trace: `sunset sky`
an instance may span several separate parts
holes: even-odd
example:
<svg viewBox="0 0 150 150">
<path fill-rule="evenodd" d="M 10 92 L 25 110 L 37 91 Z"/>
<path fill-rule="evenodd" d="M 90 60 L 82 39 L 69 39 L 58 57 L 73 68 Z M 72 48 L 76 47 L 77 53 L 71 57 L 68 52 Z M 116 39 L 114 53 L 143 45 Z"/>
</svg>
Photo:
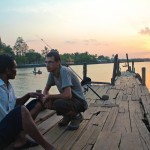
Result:
<svg viewBox="0 0 150 150">
<path fill-rule="evenodd" d="M 13 47 L 16 41 L 17 37 L 22 37 L 28 45 L 30 49 L 34 49 L 39 52 L 43 49 L 45 45 L 44 42 L 49 45 L 50 48 L 58 49 L 61 54 L 65 53 L 86 52 L 86 51 L 92 54 L 102 55 L 111 57 L 113 53 L 114 54 L 118 54 L 120 58 L 125 58 L 127 53 L 129 54 L 129 58 L 150 58 L 150 13 L 149 9 L 150 5 L 150 0 L 2 0 L 0 2 L 0 36 L 3 42 Z"/>
</svg>

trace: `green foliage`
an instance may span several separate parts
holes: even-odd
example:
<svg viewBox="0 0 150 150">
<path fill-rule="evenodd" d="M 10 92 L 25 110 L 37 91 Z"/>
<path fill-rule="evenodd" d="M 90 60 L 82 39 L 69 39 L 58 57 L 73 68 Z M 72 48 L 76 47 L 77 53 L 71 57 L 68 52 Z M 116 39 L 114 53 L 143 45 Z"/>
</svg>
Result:
<svg viewBox="0 0 150 150">
<path fill-rule="evenodd" d="M 109 57 L 107 56 L 100 55 L 99 57 L 98 55 L 98 61 L 102 63 L 107 63 L 111 62 Z"/>
<path fill-rule="evenodd" d="M 36 52 L 29 52 L 25 54 L 25 56 L 27 59 L 27 63 L 30 64 L 35 64 L 36 63 L 37 64 L 41 63 L 42 58 L 41 54 L 40 54 Z"/>
<path fill-rule="evenodd" d="M 45 57 L 50 50 L 49 50 L 45 45 L 44 50 L 41 50 L 43 58 L 44 57 Z"/>
<path fill-rule="evenodd" d="M 1 45 L 1 51 L 0 52 L 4 54 L 9 54 L 7 55 L 15 56 L 15 55 L 12 48 L 11 49 L 10 45 L 5 45 L 7 44 L 3 43 Z"/>
<path fill-rule="evenodd" d="M 18 56 L 25 55 L 26 51 L 27 53 L 28 47 L 28 46 L 24 41 L 22 37 L 18 37 L 14 46 L 14 50 L 17 56 L 20 55 Z"/>
<path fill-rule="evenodd" d="M 25 56 L 21 56 L 17 55 L 19 56 L 16 55 L 15 59 L 18 65 L 19 64 L 27 64 L 27 58 Z"/>
<path fill-rule="evenodd" d="M 62 55 L 61 54 L 61 59 L 63 63 L 73 62 L 77 64 L 86 63 L 97 63 L 97 57 L 96 59 L 97 55 L 91 55 L 87 52 L 83 53 L 79 53 L 77 52 L 73 54 L 65 53 Z"/>
<path fill-rule="evenodd" d="M 35 52 L 35 50 L 33 49 L 29 49 L 28 51 L 28 47 L 27 45 L 24 41 L 22 37 L 18 37 L 14 46 L 13 49 L 9 46 L 8 46 L 4 43 L 3 42 L 0 46 L 0 53 L 4 53 L 9 54 L 15 56 L 16 60 L 18 64 L 41 64 L 43 63 L 45 59 L 45 55 L 49 52 L 51 51 L 55 51 L 59 53 L 60 52 L 56 49 L 53 49 L 49 50 L 45 45 L 44 50 L 40 50 L 42 51 L 42 54 Z M 74 64 L 91 63 L 98 63 L 98 60 L 102 60 L 99 62 L 110 62 L 110 58 L 106 56 L 100 55 L 101 56 L 93 55 L 92 55 L 87 52 L 81 53 L 75 52 L 77 53 L 65 53 L 60 55 L 62 63 L 65 64 Z M 14 53 L 15 51 L 15 55 Z"/>
</svg>

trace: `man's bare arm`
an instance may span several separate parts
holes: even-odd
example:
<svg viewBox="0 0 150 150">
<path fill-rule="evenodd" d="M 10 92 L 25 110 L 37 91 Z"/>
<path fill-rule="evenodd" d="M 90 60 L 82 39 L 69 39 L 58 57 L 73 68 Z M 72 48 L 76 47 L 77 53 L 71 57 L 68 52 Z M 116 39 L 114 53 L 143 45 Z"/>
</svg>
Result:
<svg viewBox="0 0 150 150">
<path fill-rule="evenodd" d="M 43 98 L 43 103 L 45 103 L 51 100 L 60 99 L 64 99 L 68 100 L 72 98 L 71 87 L 68 87 L 64 88 L 63 92 L 59 94 L 53 94 L 47 95 L 44 97 Z"/>
<path fill-rule="evenodd" d="M 40 94 L 35 92 L 32 92 L 25 94 L 23 97 L 19 98 L 16 99 L 16 104 L 19 105 L 17 104 L 21 105 L 25 104 L 30 98 L 38 98 L 43 96 L 43 94 Z"/>
</svg>

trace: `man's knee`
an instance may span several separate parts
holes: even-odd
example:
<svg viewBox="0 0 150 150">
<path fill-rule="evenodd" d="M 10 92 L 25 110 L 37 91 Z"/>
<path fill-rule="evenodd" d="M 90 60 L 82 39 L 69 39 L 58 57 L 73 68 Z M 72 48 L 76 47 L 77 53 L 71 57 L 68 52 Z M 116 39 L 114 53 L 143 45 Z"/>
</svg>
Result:
<svg viewBox="0 0 150 150">
<path fill-rule="evenodd" d="M 30 111 L 37 105 L 38 101 L 38 99 L 33 99 L 33 100 L 29 102 L 26 106 L 26 108 Z"/>
<path fill-rule="evenodd" d="M 65 102 L 65 100 L 59 99 L 57 101 L 56 99 L 53 103 L 53 106 L 56 111 L 57 115 L 63 115 L 67 113 L 68 111 L 68 109 L 66 105 L 67 105 Z"/>
<path fill-rule="evenodd" d="M 26 117 L 28 117 L 30 113 L 29 112 L 29 111 L 26 107 L 22 105 L 21 108 L 21 114 L 23 118 Z"/>
<path fill-rule="evenodd" d="M 64 106 L 64 100 L 60 99 L 58 99 L 54 101 L 53 104 L 54 108 L 57 110 L 58 109 L 62 109 Z"/>
</svg>

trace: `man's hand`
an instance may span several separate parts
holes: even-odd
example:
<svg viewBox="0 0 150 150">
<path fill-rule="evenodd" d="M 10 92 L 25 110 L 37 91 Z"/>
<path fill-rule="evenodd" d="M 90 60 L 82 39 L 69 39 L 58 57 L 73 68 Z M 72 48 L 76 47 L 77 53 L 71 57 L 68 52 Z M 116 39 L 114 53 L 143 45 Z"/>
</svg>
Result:
<svg viewBox="0 0 150 150">
<path fill-rule="evenodd" d="M 44 98 L 44 95 L 40 93 L 32 92 L 31 92 L 27 94 L 30 96 L 28 97 L 33 98 L 37 98 L 42 99 L 43 96 Z"/>
<path fill-rule="evenodd" d="M 43 102 L 45 108 L 49 109 L 53 109 L 53 101 L 55 100 L 50 99 L 50 96 L 48 95 L 44 95 L 46 96 L 42 97 L 41 101 Z"/>
<path fill-rule="evenodd" d="M 44 97 L 44 94 L 42 98 L 41 96 L 41 99 L 43 103 L 44 104 L 48 102 L 49 100 L 50 102 L 49 95 L 45 95 Z"/>
<path fill-rule="evenodd" d="M 53 107 L 52 106 L 52 102 L 50 100 L 48 103 L 47 101 L 44 105 L 44 107 L 48 109 L 52 109 Z"/>
</svg>

